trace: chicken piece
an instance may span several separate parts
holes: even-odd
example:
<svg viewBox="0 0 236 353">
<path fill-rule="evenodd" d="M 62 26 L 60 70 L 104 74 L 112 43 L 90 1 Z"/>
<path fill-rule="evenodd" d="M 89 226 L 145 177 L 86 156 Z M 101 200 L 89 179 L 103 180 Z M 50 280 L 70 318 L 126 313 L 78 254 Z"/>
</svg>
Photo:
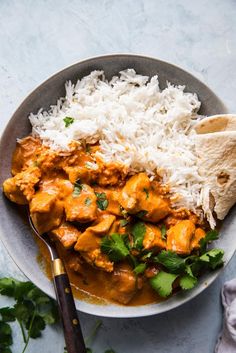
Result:
<svg viewBox="0 0 236 353">
<path fill-rule="evenodd" d="M 106 214 L 102 214 L 91 227 L 89 227 L 80 235 L 74 248 L 77 252 L 78 250 L 82 256 L 88 263 L 100 268 L 108 272 L 113 271 L 113 263 L 108 259 L 107 255 L 103 254 L 100 249 L 101 237 L 108 233 L 112 225 L 115 220 L 115 216 Z"/>
<path fill-rule="evenodd" d="M 65 222 L 61 224 L 59 228 L 54 229 L 51 231 L 50 231 L 49 235 L 51 239 L 60 241 L 63 246 L 67 249 L 73 248 L 73 247 L 77 241 L 77 240 L 81 233 L 78 229 L 71 224 L 67 222 Z"/>
<path fill-rule="evenodd" d="M 138 287 L 138 281 L 131 267 L 127 264 L 120 264 L 115 267 L 113 274 L 112 272 L 112 274 L 110 284 L 110 294 L 111 298 L 118 302 L 122 304 L 128 304 L 137 292 L 139 288 Z"/>
<path fill-rule="evenodd" d="M 12 162 L 12 174 L 15 175 L 20 172 L 26 167 L 27 167 L 35 160 L 37 153 L 38 150 L 40 150 L 41 144 L 40 140 L 35 138 L 31 136 L 27 136 L 19 141 L 13 155 Z"/>
<path fill-rule="evenodd" d="M 3 190 L 6 196 L 13 202 L 23 205 L 28 204 L 28 203 L 32 198 L 35 193 L 35 188 L 34 190 L 35 185 L 39 182 L 41 175 L 40 169 L 37 167 L 30 167 L 23 171 L 17 174 L 12 178 L 10 178 L 4 181 L 3 186 Z"/>
<path fill-rule="evenodd" d="M 79 188 L 72 193 L 66 198 L 64 206 L 65 206 L 66 219 L 69 221 L 77 221 L 83 223 L 94 221 L 97 217 L 97 203 L 96 205 L 97 198 L 92 188 L 88 185 L 84 184 L 80 184 Z"/>
<path fill-rule="evenodd" d="M 162 238 L 161 231 L 158 227 L 151 224 L 145 224 L 145 227 L 146 229 L 143 241 L 143 245 L 145 250 L 149 250 L 154 248 L 165 249 L 166 247 L 166 243 Z"/>
<path fill-rule="evenodd" d="M 167 231 L 167 250 L 170 250 L 179 254 L 190 254 L 191 250 L 191 242 L 195 232 L 195 226 L 193 222 L 189 220 L 183 220 L 178 223 Z"/>
<path fill-rule="evenodd" d="M 85 166 L 65 166 L 63 168 L 68 175 L 70 181 L 74 184 L 78 179 L 83 181 L 84 182 L 88 183 L 95 180 L 96 179 L 96 175 L 97 173 L 95 169 L 89 168 Z"/>
<path fill-rule="evenodd" d="M 191 244 L 191 248 L 193 249 L 197 249 L 200 248 L 200 243 L 199 245 L 200 240 L 206 236 L 206 232 L 201 228 L 196 228 Z"/>
<path fill-rule="evenodd" d="M 96 181 L 97 181 L 98 185 L 103 186 L 111 186 L 123 184 L 125 178 L 127 174 L 127 169 L 122 166 L 118 163 L 108 163 L 104 164 L 104 162 L 98 160 L 99 170 Z"/>
<path fill-rule="evenodd" d="M 148 177 L 145 173 L 140 173 L 131 177 L 127 182 L 122 191 L 119 199 L 121 206 L 131 214 L 143 213 L 140 217 L 151 222 L 155 223 L 159 221 L 165 217 L 170 213 L 170 209 L 167 201 L 160 196 L 152 190 L 150 181 Z"/>
<path fill-rule="evenodd" d="M 38 191 L 35 195 L 30 203 L 30 211 L 32 220 L 36 228 L 40 234 L 45 233 L 55 228 L 59 227 L 62 220 L 63 214 L 64 209 L 62 201 L 58 199 L 57 194 L 50 194 L 43 191 Z"/>
</svg>

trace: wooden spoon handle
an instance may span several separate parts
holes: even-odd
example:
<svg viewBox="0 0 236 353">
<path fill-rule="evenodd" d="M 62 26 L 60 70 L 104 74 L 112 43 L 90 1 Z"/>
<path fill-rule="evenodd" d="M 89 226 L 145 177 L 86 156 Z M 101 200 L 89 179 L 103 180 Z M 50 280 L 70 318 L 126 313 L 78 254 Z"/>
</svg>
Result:
<svg viewBox="0 0 236 353">
<path fill-rule="evenodd" d="M 74 301 L 68 276 L 61 260 L 58 258 L 53 260 L 53 278 L 55 290 L 59 306 L 59 310 L 63 326 L 64 331 L 64 335 L 68 353 L 86 353 L 86 349 L 80 325 Z"/>
</svg>

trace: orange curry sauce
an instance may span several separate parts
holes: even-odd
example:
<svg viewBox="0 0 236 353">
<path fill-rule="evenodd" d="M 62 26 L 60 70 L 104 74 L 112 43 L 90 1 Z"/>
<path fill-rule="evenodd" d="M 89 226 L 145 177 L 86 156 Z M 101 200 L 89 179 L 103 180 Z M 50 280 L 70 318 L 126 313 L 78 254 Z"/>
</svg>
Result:
<svg viewBox="0 0 236 353">
<path fill-rule="evenodd" d="M 96 145 L 81 145 L 77 143 L 71 144 L 70 151 L 55 151 L 43 145 L 39 139 L 29 136 L 18 142 L 12 161 L 12 173 L 13 177 L 6 180 L 3 185 L 4 192 L 10 200 L 21 205 L 29 205 L 31 216 L 36 227 L 40 233 L 47 233 L 51 240 L 55 243 L 68 271 L 70 280 L 75 293 L 78 297 L 97 302 L 102 301 L 113 301 L 121 304 L 138 305 L 156 302 L 162 300 L 150 286 L 149 279 L 157 274 L 159 270 L 158 264 L 149 262 L 147 254 L 151 252 L 156 254 L 162 250 L 170 250 L 182 255 L 189 254 L 197 249 L 199 240 L 206 235 L 202 225 L 196 216 L 187 210 L 175 210 L 171 205 L 168 187 L 162 185 L 158 178 L 151 181 L 145 172 L 130 176 L 126 167 L 118 163 L 105 163 L 95 154 L 100 148 Z M 129 256 L 121 256 L 114 260 L 110 253 L 100 247 L 105 237 L 109 240 L 112 234 L 117 234 L 125 243 L 129 251 Z M 37 241 L 46 271 L 50 275 L 48 252 L 41 243 Z M 135 242 L 133 229 L 137 224 L 141 227 L 142 233 L 141 238 Z M 136 274 L 133 268 L 140 262 L 145 263 L 146 268 L 142 273 Z"/>
</svg>

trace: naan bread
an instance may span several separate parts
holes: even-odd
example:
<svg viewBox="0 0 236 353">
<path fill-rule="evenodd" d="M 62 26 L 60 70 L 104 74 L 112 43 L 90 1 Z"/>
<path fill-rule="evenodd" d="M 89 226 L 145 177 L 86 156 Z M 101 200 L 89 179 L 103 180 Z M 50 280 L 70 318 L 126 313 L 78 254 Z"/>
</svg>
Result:
<svg viewBox="0 0 236 353">
<path fill-rule="evenodd" d="M 217 218 L 221 220 L 225 218 L 230 209 L 236 202 L 236 116 L 222 116 L 222 120 L 219 116 L 204 119 L 197 125 L 196 129 L 197 133 L 196 140 L 196 149 L 198 156 L 198 164 L 200 173 L 206 181 L 203 187 L 201 196 L 203 201 L 204 211 L 209 222 L 213 229 L 215 225 L 215 221 L 212 216 L 212 212 L 215 212 Z"/>
<path fill-rule="evenodd" d="M 231 131 L 236 131 L 236 115 L 225 114 L 223 115 L 216 115 L 209 117 L 205 118 L 197 123 L 195 126 L 195 129 L 198 134 L 202 134 L 218 132 Z"/>
</svg>

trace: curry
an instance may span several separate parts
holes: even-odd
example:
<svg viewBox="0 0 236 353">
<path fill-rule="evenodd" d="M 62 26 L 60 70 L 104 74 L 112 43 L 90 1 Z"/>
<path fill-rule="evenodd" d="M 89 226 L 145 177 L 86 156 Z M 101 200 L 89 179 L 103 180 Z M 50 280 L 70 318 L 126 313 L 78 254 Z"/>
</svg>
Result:
<svg viewBox="0 0 236 353">
<path fill-rule="evenodd" d="M 105 300 L 112 301 L 122 304 L 137 305 L 159 301 L 160 297 L 151 285 L 150 279 L 156 276 L 163 267 L 159 262 L 154 261 L 156 255 L 165 250 L 183 256 L 198 253 L 199 241 L 205 237 L 207 225 L 194 214 L 186 209 L 175 209 L 172 204 L 168 186 L 162 184 L 160 177 L 151 178 L 144 172 L 131 175 L 125 166 L 115 162 L 107 163 L 95 155 L 99 145 L 82 145 L 78 143 L 72 143 L 68 151 L 55 151 L 42 144 L 40 139 L 29 136 L 18 142 L 12 161 L 12 177 L 6 180 L 3 186 L 4 192 L 10 200 L 20 205 L 28 205 L 33 222 L 40 233 L 47 233 L 51 240 L 55 242 L 68 270 L 71 283 L 79 292 Z M 42 256 L 47 259 L 46 251 L 40 246 Z M 172 285 L 178 289 L 178 278 Z"/>
</svg>

